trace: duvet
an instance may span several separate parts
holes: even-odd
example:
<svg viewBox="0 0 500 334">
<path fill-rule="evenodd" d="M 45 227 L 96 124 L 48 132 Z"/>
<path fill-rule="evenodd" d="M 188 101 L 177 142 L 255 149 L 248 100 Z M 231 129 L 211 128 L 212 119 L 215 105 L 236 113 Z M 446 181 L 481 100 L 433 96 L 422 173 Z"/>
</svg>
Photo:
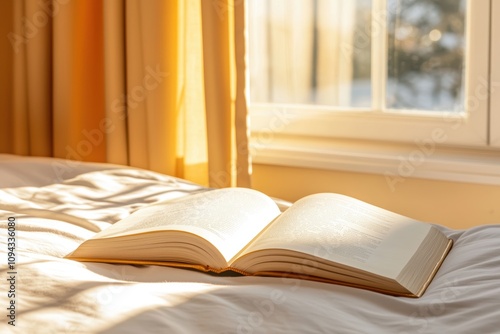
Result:
<svg viewBox="0 0 500 334">
<path fill-rule="evenodd" d="M 416 299 L 393 297 L 373 292 L 329 284 L 291 279 L 256 277 L 218 277 L 194 271 L 155 266 L 116 265 L 97 263 L 80 263 L 63 258 L 83 241 L 144 205 L 210 190 L 184 180 L 144 170 L 108 164 L 79 163 L 56 159 L 0 155 L 0 285 L 1 333 L 447 333 L 500 333 L 500 225 L 479 226 L 466 230 L 456 230 L 437 226 L 454 240 L 453 248 L 423 297 Z"/>
</svg>

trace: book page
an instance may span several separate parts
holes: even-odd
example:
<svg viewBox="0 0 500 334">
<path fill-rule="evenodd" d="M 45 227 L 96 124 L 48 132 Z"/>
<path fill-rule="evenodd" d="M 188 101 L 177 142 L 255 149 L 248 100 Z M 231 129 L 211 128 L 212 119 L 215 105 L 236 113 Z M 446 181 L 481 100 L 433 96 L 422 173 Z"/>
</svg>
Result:
<svg viewBox="0 0 500 334">
<path fill-rule="evenodd" d="M 301 252 L 313 255 L 317 257 L 388 277 L 395 278 L 407 263 L 427 234 L 431 226 L 391 212 L 349 197 L 337 194 L 317 194 L 308 196 L 296 202 L 267 228 L 240 256 L 263 249 L 283 249 Z"/>
<path fill-rule="evenodd" d="M 139 209 L 128 217 L 96 235 L 93 239 L 99 238 L 115 237 L 161 230 L 181 231 L 198 235 L 210 242 L 220 251 L 224 258 L 228 261 L 254 238 L 281 212 L 272 199 L 257 191 L 243 188 L 226 188 L 209 191 L 175 200 L 171 200 L 158 203 Z"/>
</svg>

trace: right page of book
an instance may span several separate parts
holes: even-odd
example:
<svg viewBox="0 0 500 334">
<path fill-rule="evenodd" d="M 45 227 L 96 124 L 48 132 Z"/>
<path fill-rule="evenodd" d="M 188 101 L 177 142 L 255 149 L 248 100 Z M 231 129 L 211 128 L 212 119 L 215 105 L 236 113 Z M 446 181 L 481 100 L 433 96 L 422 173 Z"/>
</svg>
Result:
<svg viewBox="0 0 500 334">
<path fill-rule="evenodd" d="M 369 204 L 343 195 L 327 193 L 307 196 L 298 201 L 270 225 L 241 255 L 260 250 L 271 249 L 285 249 L 310 254 L 328 260 L 391 278 L 395 278 L 408 262 L 428 233 L 431 226 Z"/>
</svg>

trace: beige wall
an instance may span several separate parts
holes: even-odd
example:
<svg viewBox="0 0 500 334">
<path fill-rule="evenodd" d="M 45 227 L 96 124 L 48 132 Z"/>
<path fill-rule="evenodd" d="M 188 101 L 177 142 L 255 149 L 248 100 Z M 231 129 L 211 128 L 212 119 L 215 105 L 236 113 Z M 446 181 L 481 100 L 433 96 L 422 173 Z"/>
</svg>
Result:
<svg viewBox="0 0 500 334">
<path fill-rule="evenodd" d="M 393 192 L 388 186 L 383 175 L 378 175 L 343 172 L 253 164 L 253 187 L 269 195 L 293 201 L 308 194 L 319 192 L 334 192 L 352 196 L 373 204 L 413 218 L 457 228 L 466 228 L 477 225 L 485 224 L 500 223 L 500 186 L 496 186 L 417 179 L 406 179 L 403 183 L 399 183 Z"/>
</svg>

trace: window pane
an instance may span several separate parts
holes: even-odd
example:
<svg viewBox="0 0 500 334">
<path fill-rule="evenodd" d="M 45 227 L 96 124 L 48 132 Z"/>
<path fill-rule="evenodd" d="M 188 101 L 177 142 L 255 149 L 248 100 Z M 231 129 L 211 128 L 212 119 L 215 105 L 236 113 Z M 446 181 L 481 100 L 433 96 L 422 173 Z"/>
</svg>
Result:
<svg viewBox="0 0 500 334">
<path fill-rule="evenodd" d="M 351 107 L 371 107 L 371 0 L 252 0 L 248 2 L 250 103 L 293 103 Z"/>
<path fill-rule="evenodd" d="M 412 109 L 446 111 L 463 111 L 464 81 L 465 19 L 466 0 L 388 0 L 388 75 L 386 103 L 388 108 L 399 109 Z"/>
</svg>

